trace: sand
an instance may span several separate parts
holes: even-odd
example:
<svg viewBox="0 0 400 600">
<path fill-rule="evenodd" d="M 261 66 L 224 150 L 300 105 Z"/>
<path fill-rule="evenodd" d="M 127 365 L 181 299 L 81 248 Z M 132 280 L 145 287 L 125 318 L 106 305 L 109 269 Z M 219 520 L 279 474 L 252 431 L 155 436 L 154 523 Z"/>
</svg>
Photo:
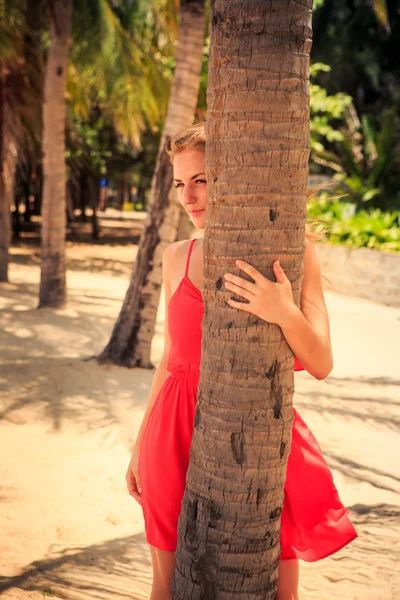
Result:
<svg viewBox="0 0 400 600">
<path fill-rule="evenodd" d="M 131 445 L 141 421 L 153 375 L 151 371 L 98 365 L 91 357 L 99 353 L 107 341 L 120 308 L 137 248 L 133 245 L 111 247 L 69 244 L 68 305 L 64 310 L 37 310 L 39 263 L 36 250 L 14 248 L 9 284 L 1 284 L 0 403 L 0 595 L 3 600 L 57 598 L 74 599 L 149 598 L 151 563 L 145 539 L 141 510 L 125 489 L 125 475 Z M 331 319 L 335 367 L 328 379 L 320 383 L 304 373 L 296 374 L 297 388 L 294 404 L 319 441 L 344 503 L 348 508 L 360 538 L 333 556 L 314 564 L 301 563 L 301 600 L 386 600 L 400 598 L 398 567 L 400 559 L 400 471 L 399 467 L 400 379 L 398 344 L 400 337 L 400 310 L 327 291 L 326 297 Z M 157 363 L 162 352 L 163 305 L 161 301 L 153 347 L 153 361 Z"/>
</svg>

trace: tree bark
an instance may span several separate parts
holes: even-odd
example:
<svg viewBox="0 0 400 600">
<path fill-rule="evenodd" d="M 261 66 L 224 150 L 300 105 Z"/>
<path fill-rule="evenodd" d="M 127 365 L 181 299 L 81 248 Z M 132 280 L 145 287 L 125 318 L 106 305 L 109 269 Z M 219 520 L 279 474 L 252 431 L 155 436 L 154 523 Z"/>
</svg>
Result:
<svg viewBox="0 0 400 600">
<path fill-rule="evenodd" d="M 0 282 L 8 282 L 9 249 L 11 241 L 12 224 L 11 217 L 11 207 L 13 199 L 13 186 L 17 155 L 15 145 L 12 140 L 9 130 L 16 130 L 6 121 L 12 119 L 9 106 L 7 108 L 7 91 L 9 84 L 6 67 L 3 63 L 0 63 Z"/>
<path fill-rule="evenodd" d="M 173 176 L 170 161 L 164 150 L 166 138 L 190 126 L 193 122 L 198 96 L 205 30 L 205 15 L 204 0 L 181 0 L 181 14 L 180 37 L 176 57 L 176 67 L 166 120 L 160 144 L 147 216 L 141 235 L 138 252 L 131 280 L 121 311 L 110 340 L 98 359 L 130 367 L 153 368 L 150 358 L 151 343 L 153 338 L 161 290 L 162 276 L 161 272 L 163 251 L 168 244 L 176 240 L 180 212 L 178 203 L 171 191 Z"/>
<path fill-rule="evenodd" d="M 8 281 L 8 264 L 9 260 L 8 251 L 11 233 L 10 229 L 10 215 L 8 206 L 6 204 L 4 175 L 5 167 L 5 114 L 6 92 L 6 75 L 4 65 L 0 62 L 0 281 L 4 282 Z"/>
<path fill-rule="evenodd" d="M 65 248 L 66 224 L 66 183 L 65 138 L 66 110 L 65 93 L 73 4 L 72 0 L 51 0 L 50 7 L 51 41 L 46 69 L 43 114 L 43 160 L 44 182 L 42 212 L 41 276 L 39 307 L 60 307 L 66 302 L 66 271 Z"/>
<path fill-rule="evenodd" d="M 309 148 L 309 57 L 311 45 L 312 0 L 243 1 L 215 0 L 211 5 L 211 41 L 209 70 L 206 169 L 209 196 L 204 245 L 204 316 L 199 388 L 190 461 L 178 530 L 177 564 L 172 585 L 173 600 L 275 600 L 280 552 L 280 524 L 293 418 L 292 395 L 294 390 L 293 355 L 278 326 L 266 322 L 250 313 L 232 308 L 225 301 L 233 295 L 224 286 L 223 273 L 231 272 L 247 277 L 234 263 L 240 257 L 273 281 L 272 263 L 278 258 L 292 284 L 295 301 L 299 306 L 303 268 Z"/>
<path fill-rule="evenodd" d="M 100 228 L 98 219 L 97 214 L 97 210 L 99 203 L 99 189 L 98 185 L 97 180 L 93 175 L 90 175 L 88 181 L 88 188 L 90 196 L 90 202 L 92 210 L 91 220 L 92 224 L 92 240 L 97 241 L 100 236 Z"/>
<path fill-rule="evenodd" d="M 17 156 L 15 144 L 9 143 L 5 154 L 0 183 L 0 282 L 8 282 L 9 249 L 11 241 L 12 231 L 12 222 L 11 207 L 13 202 L 14 186 L 14 179 Z"/>
</svg>

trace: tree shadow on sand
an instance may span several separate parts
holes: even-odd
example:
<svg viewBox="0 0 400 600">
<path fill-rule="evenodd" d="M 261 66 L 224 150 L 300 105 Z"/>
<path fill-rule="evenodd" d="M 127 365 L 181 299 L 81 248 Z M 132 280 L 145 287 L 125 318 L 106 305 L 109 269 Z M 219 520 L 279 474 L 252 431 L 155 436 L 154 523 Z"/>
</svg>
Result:
<svg viewBox="0 0 400 600">
<path fill-rule="evenodd" d="M 74 600 L 105 600 L 111 598 L 141 600 L 149 598 L 151 582 L 151 565 L 150 556 L 144 534 L 140 534 L 114 539 L 87 547 L 51 548 L 49 557 L 32 562 L 16 577 L 0 577 L 0 592 L 15 588 L 27 591 L 39 591 L 45 594 L 55 594 L 63 598 Z"/>
<path fill-rule="evenodd" d="M 302 378 L 296 386 L 296 403 L 301 409 L 324 414 L 335 415 L 347 421 L 355 419 L 370 423 L 373 427 L 384 428 L 398 432 L 400 425 L 400 396 L 399 392 L 400 380 L 395 378 L 383 377 L 368 378 L 364 377 L 345 378 L 329 377 L 321 383 L 310 378 Z M 380 389 L 378 393 L 377 385 Z"/>
<path fill-rule="evenodd" d="M 0 418 L 19 424 L 31 421 L 33 416 L 41 417 L 50 422 L 53 431 L 61 430 L 64 420 L 71 420 L 89 430 L 101 428 L 106 432 L 116 425 L 129 427 L 128 416 L 145 407 L 155 371 L 146 369 L 128 369 L 110 365 L 99 365 L 96 360 L 87 360 L 99 354 L 107 342 L 115 321 L 115 316 L 120 306 L 120 299 L 107 295 L 107 291 L 88 289 L 89 297 L 74 289 L 70 307 L 65 310 L 36 310 L 31 306 L 36 300 L 36 286 L 30 284 L 12 285 L 2 293 L 6 304 L 1 313 L 2 331 L 0 349 L 0 360 L 3 368 L 0 377 Z M 111 306 L 113 301 L 114 305 L 107 314 L 103 305 Z M 14 302 L 17 288 L 18 304 Z"/>
</svg>

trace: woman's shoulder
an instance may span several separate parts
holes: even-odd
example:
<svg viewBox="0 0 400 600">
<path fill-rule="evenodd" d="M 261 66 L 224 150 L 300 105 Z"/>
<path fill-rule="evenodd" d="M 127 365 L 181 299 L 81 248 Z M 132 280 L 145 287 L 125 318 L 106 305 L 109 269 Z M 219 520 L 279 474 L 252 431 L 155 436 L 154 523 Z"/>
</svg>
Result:
<svg viewBox="0 0 400 600">
<path fill-rule="evenodd" d="M 187 255 L 188 247 L 188 243 L 192 240 L 180 240 L 167 245 L 163 253 L 163 260 L 164 268 L 168 271 L 172 270 L 183 261 Z"/>
<path fill-rule="evenodd" d="M 185 252 L 185 247 L 187 251 L 187 247 L 188 243 L 192 240 L 187 239 L 189 240 L 180 240 L 167 245 L 165 249 L 164 248 L 164 253 L 163 255 L 167 260 L 173 258 L 173 257 Z"/>
</svg>

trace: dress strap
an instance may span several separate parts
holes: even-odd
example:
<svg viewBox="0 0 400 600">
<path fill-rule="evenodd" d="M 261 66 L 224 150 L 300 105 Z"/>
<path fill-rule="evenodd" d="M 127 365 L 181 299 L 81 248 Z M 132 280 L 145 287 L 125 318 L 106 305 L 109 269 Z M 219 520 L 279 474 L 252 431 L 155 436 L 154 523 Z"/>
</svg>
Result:
<svg viewBox="0 0 400 600">
<path fill-rule="evenodd" d="M 196 240 L 196 238 L 194 238 L 191 242 L 189 246 L 189 248 L 187 256 L 185 273 L 185 277 L 187 277 L 188 273 L 189 263 L 192 250 L 194 243 Z"/>
</svg>

